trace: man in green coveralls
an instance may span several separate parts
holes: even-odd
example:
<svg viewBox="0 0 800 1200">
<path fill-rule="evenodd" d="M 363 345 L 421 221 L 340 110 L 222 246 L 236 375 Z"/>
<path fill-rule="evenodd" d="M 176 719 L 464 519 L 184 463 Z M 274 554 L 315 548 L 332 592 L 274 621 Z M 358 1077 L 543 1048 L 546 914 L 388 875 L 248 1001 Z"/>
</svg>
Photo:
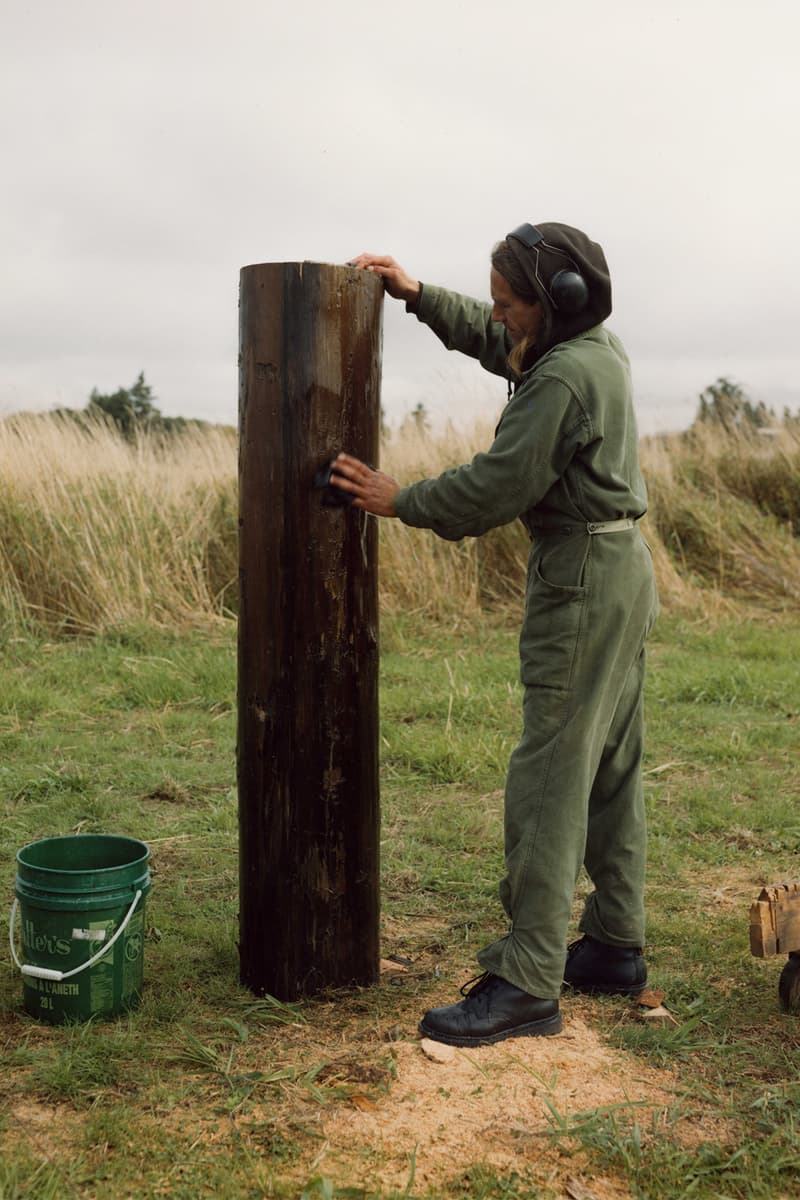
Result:
<svg viewBox="0 0 800 1200">
<path fill-rule="evenodd" d="M 645 987 L 643 898 L 646 840 L 641 774 L 645 640 L 658 611 L 651 556 L 636 524 L 646 511 L 628 361 L 619 339 L 601 324 L 611 312 L 611 282 L 602 248 L 577 229 L 558 223 L 519 226 L 492 252 L 491 306 L 412 279 L 391 257 L 362 254 L 350 265 L 381 275 L 388 293 L 401 301 L 451 349 L 459 350 L 516 384 L 489 448 L 467 464 L 405 487 L 344 453 L 335 460 L 333 480 L 364 511 L 430 529 L 447 540 L 478 535 L 520 517 L 532 538 L 520 648 L 524 728 L 510 761 L 505 792 L 505 874 L 499 893 L 510 922 L 509 932 L 477 955 L 485 972 L 458 1003 L 427 1011 L 419 1027 L 424 1036 L 459 1046 L 483 1045 L 516 1036 L 550 1035 L 561 1031 L 559 996 L 563 982 L 581 991 L 635 995 Z M 593 885 L 580 921 L 581 938 L 567 949 L 567 932 L 576 881 L 584 863 Z"/>
</svg>

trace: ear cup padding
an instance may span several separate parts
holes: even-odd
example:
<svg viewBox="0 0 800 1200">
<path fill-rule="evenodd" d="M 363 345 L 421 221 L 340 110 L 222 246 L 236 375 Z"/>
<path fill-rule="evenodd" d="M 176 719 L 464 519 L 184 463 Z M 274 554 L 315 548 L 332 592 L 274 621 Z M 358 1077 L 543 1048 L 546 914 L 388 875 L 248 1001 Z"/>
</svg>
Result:
<svg viewBox="0 0 800 1200">
<path fill-rule="evenodd" d="M 563 269 L 555 274 L 550 284 L 549 292 L 554 304 L 559 312 L 571 315 L 579 313 L 587 306 L 589 299 L 589 290 L 586 282 L 582 275 L 573 270 Z"/>
</svg>

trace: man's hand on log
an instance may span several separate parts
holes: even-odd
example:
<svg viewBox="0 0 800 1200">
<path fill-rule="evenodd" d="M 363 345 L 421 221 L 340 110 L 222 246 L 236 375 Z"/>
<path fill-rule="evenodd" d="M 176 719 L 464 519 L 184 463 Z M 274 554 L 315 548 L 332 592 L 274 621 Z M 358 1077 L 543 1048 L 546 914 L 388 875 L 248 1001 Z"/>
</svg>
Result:
<svg viewBox="0 0 800 1200">
<path fill-rule="evenodd" d="M 341 452 L 332 464 L 333 475 L 331 481 L 337 487 L 353 495 L 353 506 L 378 516 L 396 517 L 395 499 L 400 488 L 395 480 L 383 472 L 373 469 L 358 459 Z"/>
<path fill-rule="evenodd" d="M 365 269 L 382 277 L 386 291 L 394 298 L 402 300 L 412 304 L 416 302 L 419 296 L 420 288 L 420 281 L 413 279 L 391 256 L 362 253 L 346 265 L 360 269 Z"/>
</svg>

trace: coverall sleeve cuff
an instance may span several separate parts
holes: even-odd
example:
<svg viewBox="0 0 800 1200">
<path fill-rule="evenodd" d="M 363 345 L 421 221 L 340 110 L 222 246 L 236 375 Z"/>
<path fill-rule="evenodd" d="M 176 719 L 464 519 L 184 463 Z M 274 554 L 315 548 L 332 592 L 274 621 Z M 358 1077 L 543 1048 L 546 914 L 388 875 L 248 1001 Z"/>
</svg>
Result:
<svg viewBox="0 0 800 1200">
<path fill-rule="evenodd" d="M 419 288 L 419 292 L 415 300 L 406 302 L 405 307 L 407 313 L 417 314 L 424 292 L 424 285 L 420 280 Z"/>
<path fill-rule="evenodd" d="M 436 316 L 440 306 L 439 300 L 445 289 L 433 285 L 421 283 L 419 296 L 413 306 L 406 304 L 407 311 L 413 313 L 421 323 L 430 324 Z"/>
<path fill-rule="evenodd" d="M 395 498 L 395 510 L 398 517 L 404 524 L 412 526 L 420 527 L 421 523 L 418 518 L 416 520 L 415 506 L 413 502 L 413 484 L 400 489 Z"/>
</svg>

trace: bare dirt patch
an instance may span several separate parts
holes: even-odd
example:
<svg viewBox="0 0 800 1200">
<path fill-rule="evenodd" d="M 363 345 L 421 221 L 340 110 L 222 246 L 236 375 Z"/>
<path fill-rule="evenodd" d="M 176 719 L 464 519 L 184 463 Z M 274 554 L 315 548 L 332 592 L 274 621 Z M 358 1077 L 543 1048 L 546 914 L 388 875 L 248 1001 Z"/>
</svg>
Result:
<svg viewBox="0 0 800 1200">
<path fill-rule="evenodd" d="M 37 1158 L 49 1162 L 64 1154 L 70 1153 L 82 1121 L 82 1115 L 66 1104 L 49 1104 L 26 1098 L 13 1104 L 9 1111 L 14 1138 L 26 1141 Z"/>
<path fill-rule="evenodd" d="M 571 1177 L 581 1176 L 583 1160 L 551 1137 L 554 1122 L 583 1112 L 612 1107 L 649 1127 L 653 1116 L 675 1104 L 676 1077 L 669 1071 L 656 1071 L 631 1056 L 607 1046 L 585 1018 L 586 1001 L 565 1002 L 565 1032 L 554 1038 L 521 1038 L 478 1049 L 455 1049 L 447 1063 L 434 1062 L 426 1056 L 419 1040 L 403 1040 L 393 1044 L 394 1077 L 384 1094 L 353 1088 L 347 1102 L 330 1106 L 319 1112 L 318 1138 L 311 1161 L 301 1163 L 299 1177 L 311 1171 L 354 1186 L 404 1190 L 413 1172 L 415 1195 L 429 1185 L 442 1185 L 480 1164 L 502 1174 L 525 1171 L 558 1193 Z M 596 1200 L 614 1200 L 630 1194 L 623 1183 L 593 1174 L 584 1178 Z"/>
</svg>

